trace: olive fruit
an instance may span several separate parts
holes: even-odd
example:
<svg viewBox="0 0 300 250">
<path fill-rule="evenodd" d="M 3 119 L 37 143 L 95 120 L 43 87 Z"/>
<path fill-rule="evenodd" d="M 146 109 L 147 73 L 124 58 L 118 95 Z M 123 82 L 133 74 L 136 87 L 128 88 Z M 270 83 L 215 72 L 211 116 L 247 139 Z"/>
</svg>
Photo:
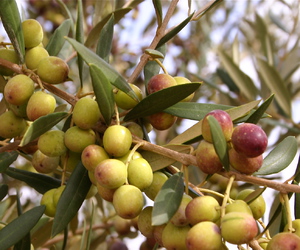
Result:
<svg viewBox="0 0 300 250">
<path fill-rule="evenodd" d="M 231 212 L 224 215 L 221 220 L 221 234 L 225 241 L 227 241 L 230 243 L 239 245 L 249 243 L 258 233 L 258 227 L 256 221 L 253 217 L 253 216 L 247 213 L 241 212 Z"/>
<path fill-rule="evenodd" d="M 39 62 L 43 59 L 50 56 L 49 55 L 48 51 L 45 48 L 38 46 L 32 48 L 27 50 L 25 53 L 25 63 L 27 68 L 32 70 L 37 69 Z"/>
<path fill-rule="evenodd" d="M 154 226 L 152 226 L 152 215 L 153 207 L 151 206 L 146 206 L 141 212 L 138 217 L 138 221 L 137 223 L 139 231 L 145 236 L 145 237 L 150 238 L 154 237 L 153 232 L 154 234 Z"/>
<path fill-rule="evenodd" d="M 94 170 L 99 163 L 106 159 L 109 159 L 109 157 L 104 148 L 100 146 L 95 144 L 91 144 L 84 149 L 81 154 L 81 159 L 82 163 L 86 169 L 90 171 L 94 171 Z"/>
<path fill-rule="evenodd" d="M 202 135 L 205 140 L 209 142 L 212 142 L 212 136 L 211 134 L 209 122 L 207 118 L 209 117 L 207 116 L 213 116 L 219 123 L 223 132 L 226 141 L 229 141 L 231 138 L 232 133 L 233 129 L 233 124 L 231 118 L 227 112 L 222 110 L 217 110 L 219 109 L 215 110 L 214 110 L 206 114 L 202 122 Z"/>
<path fill-rule="evenodd" d="M 203 250 L 201 249 L 210 250 L 218 250 L 222 249 L 223 242 L 222 244 L 222 242 L 221 231 L 217 224 L 214 223 L 209 221 L 206 221 L 195 224 L 187 233 L 186 243 L 187 249 L 194 250 Z"/>
<path fill-rule="evenodd" d="M 114 189 L 119 187 L 125 183 L 127 178 L 127 169 L 124 163 L 116 159 L 107 159 L 102 161 L 95 167 L 94 174 L 97 182 L 105 188 Z"/>
<path fill-rule="evenodd" d="M 121 217 L 127 219 L 132 219 L 138 216 L 142 210 L 144 203 L 144 201 L 142 193 L 139 188 L 136 187 L 132 185 L 122 185 L 114 192 L 113 199 L 113 205 L 115 209 L 117 214 Z"/>
<path fill-rule="evenodd" d="M 154 201 L 155 198 L 158 193 L 163 185 L 168 179 L 167 175 L 159 171 L 157 171 L 153 173 L 153 180 L 150 186 L 145 189 L 144 188 L 144 193 L 145 193 L 147 197 Z"/>
<path fill-rule="evenodd" d="M 60 156 L 66 153 L 67 149 L 64 143 L 64 132 L 60 130 L 50 130 L 41 135 L 38 140 L 38 149 L 44 154 L 50 157 L 55 157 Z"/>
<path fill-rule="evenodd" d="M 185 213 L 186 208 L 188 204 L 192 199 L 192 197 L 184 193 L 180 204 L 177 210 L 170 220 L 175 226 L 184 226 L 189 224 L 188 220 Z"/>
<path fill-rule="evenodd" d="M 70 150 L 74 152 L 81 153 L 88 146 L 92 144 L 95 144 L 96 138 L 95 132 L 92 129 L 84 130 L 76 126 L 73 126 L 68 129 L 65 133 L 64 140 L 66 147 Z"/>
<path fill-rule="evenodd" d="M 40 202 L 40 205 L 45 205 L 45 209 L 44 214 L 50 217 L 54 217 L 56 210 L 56 205 L 54 203 L 54 199 L 53 201 L 55 190 L 56 192 L 56 188 L 53 188 L 44 193 Z"/>
<path fill-rule="evenodd" d="M 42 42 L 43 38 L 43 29 L 40 23 L 34 19 L 28 19 L 22 22 L 22 27 L 24 39 L 25 47 L 28 48 L 36 47 L 37 46 Z"/>
<path fill-rule="evenodd" d="M 282 232 L 273 236 L 271 240 L 269 242 L 267 246 L 267 250 L 293 250 L 300 249 L 300 237 L 295 234 L 286 232 Z"/>
<path fill-rule="evenodd" d="M 138 159 L 133 159 L 130 161 L 127 169 L 128 173 L 128 183 L 137 187 L 142 190 L 150 186 L 153 180 L 153 174 L 152 169 L 149 163 L 143 158 L 136 158 Z"/>
<path fill-rule="evenodd" d="M 251 123 L 244 123 L 242 124 L 237 126 L 233 131 L 231 141 L 234 149 L 239 153 L 243 154 L 247 157 L 256 157 L 261 155 L 266 149 L 268 143 L 268 139 L 267 136 L 261 127 Z"/>
<path fill-rule="evenodd" d="M 59 163 L 59 157 L 50 157 L 44 154 L 39 150 L 38 150 L 33 154 L 32 159 L 32 164 L 34 168 L 37 172 L 46 174 L 51 173 L 58 167 Z"/>
<path fill-rule="evenodd" d="M 17 116 L 10 110 L 8 110 L 0 115 L 0 136 L 4 138 L 13 138 L 19 136 L 23 133 L 26 128 L 27 124 L 25 120 L 22 118 Z"/>
<path fill-rule="evenodd" d="M 150 78 L 150 79 L 147 85 L 147 90 L 148 94 L 151 94 L 158 91 L 163 89 L 169 87 L 177 85 L 177 83 L 175 79 L 171 76 L 167 74 L 159 74 Z"/>
<path fill-rule="evenodd" d="M 93 127 L 97 122 L 101 116 L 101 115 L 97 102 L 91 98 L 87 97 L 83 97 L 77 101 L 74 107 L 72 117 L 75 124 L 79 127 L 83 129 L 89 129 Z"/>
<path fill-rule="evenodd" d="M 132 98 L 124 92 L 118 89 L 117 88 L 114 92 L 114 98 L 117 105 L 119 107 L 122 109 L 126 110 L 131 109 L 137 105 L 138 101 Z M 141 89 L 137 86 L 133 84 L 130 83 L 129 85 L 136 95 L 139 101 L 142 100 L 143 97 Z"/>
<path fill-rule="evenodd" d="M 4 96 L 7 102 L 14 105 L 21 105 L 27 103 L 27 102 L 34 92 L 34 84 L 33 80 L 29 77 L 25 75 L 21 74 L 19 74 L 9 79 L 4 88 Z"/>
<path fill-rule="evenodd" d="M 186 239 L 189 229 L 190 231 L 190 226 L 184 226 L 180 227 L 176 226 L 170 222 L 168 222 L 166 226 L 164 228 L 162 234 L 162 240 L 163 246 L 167 249 L 186 249 Z"/>
<path fill-rule="evenodd" d="M 129 150 L 131 146 L 132 142 L 132 136 L 130 132 L 126 127 L 119 125 L 113 125 L 109 127 L 108 127 L 104 133 L 103 138 L 103 146 L 105 150 L 108 154 L 117 158 L 120 157 L 124 156 Z"/>
<path fill-rule="evenodd" d="M 176 122 L 177 118 L 176 116 L 163 112 L 157 112 L 159 113 L 155 113 L 149 116 L 148 119 L 150 123 L 155 129 L 160 130 L 164 130 L 168 129 Z"/>
<path fill-rule="evenodd" d="M 174 78 L 176 81 L 177 85 L 185 84 L 190 83 L 192 82 L 188 79 L 184 77 L 180 76 L 175 76 Z M 191 94 L 182 100 L 180 101 L 183 102 L 190 102 L 193 98 L 195 94 L 193 93 Z"/>
<path fill-rule="evenodd" d="M 0 48 L 0 58 L 8 61 L 12 63 L 18 64 L 19 63 L 19 59 L 17 54 L 14 49 L 8 48 Z M 10 69 L 3 66 L 0 66 L 0 75 L 6 76 L 10 76 L 14 74 L 14 71 Z"/>
<path fill-rule="evenodd" d="M 196 157 L 197 165 L 201 171 L 207 174 L 213 174 L 218 172 L 222 170 L 223 166 L 216 152 L 213 144 L 204 140 L 202 140 L 198 146 L 196 152 Z"/>
<path fill-rule="evenodd" d="M 186 208 L 185 212 L 188 222 L 192 225 L 194 225 L 200 222 L 205 221 L 209 221 L 216 222 L 220 217 L 220 206 L 218 202 L 214 197 L 210 196 L 198 196 L 189 202 Z"/>
<path fill-rule="evenodd" d="M 48 83 L 53 84 L 58 84 L 63 82 L 67 80 L 69 72 L 69 67 L 67 63 L 65 61 L 58 57 L 54 56 L 51 56 L 41 59 L 37 67 L 37 73 L 41 80 Z"/>
<path fill-rule="evenodd" d="M 30 98 L 27 105 L 26 110 L 27 115 L 29 119 L 29 120 L 33 121 L 39 118 L 39 117 L 47 115 L 53 113 L 55 109 L 56 105 L 56 101 L 54 97 L 50 94 L 47 93 L 43 91 L 36 91 Z"/>
</svg>

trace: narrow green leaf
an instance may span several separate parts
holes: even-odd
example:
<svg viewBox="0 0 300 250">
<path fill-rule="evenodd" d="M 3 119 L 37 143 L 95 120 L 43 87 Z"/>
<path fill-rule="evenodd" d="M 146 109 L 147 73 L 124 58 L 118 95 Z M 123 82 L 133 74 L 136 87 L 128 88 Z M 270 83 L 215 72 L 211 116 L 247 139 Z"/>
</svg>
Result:
<svg viewBox="0 0 300 250">
<path fill-rule="evenodd" d="M 294 213 L 295 219 L 300 219 L 300 195 L 299 193 L 295 193 L 294 202 Z M 299 185 L 300 181 L 300 157 L 299 155 L 298 160 L 297 167 L 294 176 L 293 184 Z"/>
<path fill-rule="evenodd" d="M 77 3 L 77 14 L 76 27 L 75 36 L 77 42 L 82 43 L 84 42 L 84 27 L 83 29 L 84 20 L 82 2 L 82 0 L 78 0 Z M 83 87 L 83 74 L 84 62 L 81 56 L 79 55 L 77 55 L 77 61 L 79 76 L 81 88 Z"/>
<path fill-rule="evenodd" d="M 111 15 L 111 16 L 107 22 L 103 27 L 100 33 L 100 34 L 96 50 L 96 54 L 100 56 L 104 61 L 109 62 L 109 58 L 111 51 L 113 39 L 114 27 L 114 15 Z"/>
<path fill-rule="evenodd" d="M 103 27 L 111 17 L 113 14 L 115 23 L 118 23 L 128 12 L 132 10 L 132 8 L 123 8 L 125 9 L 120 9 L 116 10 L 108 15 L 104 18 L 98 23 L 97 23 L 89 33 L 89 34 L 84 45 L 87 47 L 93 47 L 97 42 L 99 38 L 99 35 Z"/>
<path fill-rule="evenodd" d="M 47 191 L 53 188 L 56 188 L 60 186 L 61 182 L 60 180 L 54 178 L 47 175 L 36 173 L 31 172 L 15 168 L 10 167 L 6 170 L 5 174 L 13 178 L 24 182 L 28 185 L 33 188 L 38 192 L 42 194 L 43 194 Z"/>
<path fill-rule="evenodd" d="M 0 202 L 8 193 L 8 185 L 7 184 L 4 184 L 0 185 Z"/>
<path fill-rule="evenodd" d="M 83 202 L 90 188 L 91 184 L 87 171 L 80 161 L 71 175 L 69 180 L 58 202 L 57 207 L 56 213 L 54 219 L 52 231 L 52 237 L 63 231 L 69 223 L 77 213 Z"/>
<path fill-rule="evenodd" d="M 218 50 L 218 54 L 223 65 L 226 70 L 235 83 L 248 100 L 251 100 L 256 99 L 257 91 L 257 89 L 254 84 L 250 77 L 247 75 L 242 71 L 240 69 L 227 54 L 228 53 L 224 52 L 221 48 Z"/>
<path fill-rule="evenodd" d="M 161 38 L 156 47 L 157 48 L 158 48 L 166 43 L 180 32 L 191 20 L 194 14 L 193 12 L 190 16 L 189 16 L 182 22 L 166 34 Z"/>
<path fill-rule="evenodd" d="M 162 9 L 161 1 L 159 0 L 152 0 L 154 7 L 156 15 L 156 18 L 158 26 L 159 27 L 161 26 L 163 18 Z"/>
<path fill-rule="evenodd" d="M 68 35 L 71 27 L 71 23 L 72 23 L 70 19 L 68 19 L 64 21 L 54 32 L 45 48 L 48 52 L 50 56 L 57 56 L 63 46 L 65 42 L 65 41 L 64 37 Z"/>
<path fill-rule="evenodd" d="M 97 102 L 102 115 L 107 125 L 109 125 L 111 121 L 112 117 L 114 113 L 114 107 L 115 103 L 113 93 L 113 89 L 110 83 L 106 77 L 104 73 L 98 66 L 94 64 L 89 65 L 92 82 L 92 83 Z"/>
<path fill-rule="evenodd" d="M 272 66 L 267 63 L 266 61 L 259 58 L 257 58 L 257 62 L 259 70 L 264 81 L 271 91 L 275 94 L 275 98 L 278 103 L 284 112 L 289 116 L 291 115 L 291 98 L 288 90 L 286 85 L 283 81 L 277 70 Z"/>
<path fill-rule="evenodd" d="M 204 10 L 196 17 L 193 19 L 198 20 L 203 16 L 214 7 L 218 5 L 218 4 L 222 2 L 222 0 L 215 0 L 214 2 L 210 2 L 210 5 Z"/>
<path fill-rule="evenodd" d="M 225 138 L 221 127 L 219 123 L 216 119 L 216 118 L 212 116 L 208 116 L 207 118 L 210 126 L 210 130 L 212 135 L 213 143 L 215 150 L 220 160 L 226 171 L 229 171 L 230 169 L 228 152 L 226 139 Z"/>
<path fill-rule="evenodd" d="M 162 111 L 167 108 L 173 105 L 186 97 L 197 90 L 200 86 L 200 83 L 187 83 L 189 84 L 177 85 L 163 89 L 159 91 L 153 93 L 149 95 L 138 103 L 124 118 L 124 121 L 132 120 L 138 118 L 143 117 Z"/>
<path fill-rule="evenodd" d="M 0 173 L 4 173 L 9 166 L 16 160 L 19 154 L 17 151 L 12 151 L 10 152 L 1 152 L 0 155 Z"/>
<path fill-rule="evenodd" d="M 253 175 L 268 175 L 272 174 L 277 173 L 288 167 L 293 160 L 297 152 L 297 142 L 294 136 L 288 136 L 273 149 L 264 159 L 264 161 L 262 167 Z"/>
<path fill-rule="evenodd" d="M 170 220 L 177 210 L 181 202 L 184 190 L 183 173 L 177 173 L 169 178 L 164 184 L 154 200 L 154 204 L 152 214 L 152 226 L 158 226 L 166 223 Z"/>
<path fill-rule="evenodd" d="M 45 116 L 43 116 L 37 119 L 32 123 L 26 131 L 20 143 L 20 146 L 23 146 L 27 144 L 46 132 L 58 123 L 69 115 L 67 112 L 56 112 Z"/>
<path fill-rule="evenodd" d="M 143 157 L 144 158 L 145 158 L 150 165 L 153 171 L 153 172 L 164 168 L 176 162 L 174 159 L 164 156 L 160 154 L 149 151 L 142 151 L 141 153 Z M 177 145 L 169 144 L 167 145 L 162 146 L 169 149 L 170 149 L 174 151 L 187 154 L 191 152 L 191 150 L 190 146 L 186 145 Z"/>
<path fill-rule="evenodd" d="M 38 206 L 24 213 L 20 216 L 11 222 L 2 229 L 0 231 L 0 249 L 7 249 L 12 246 L 20 240 L 27 234 L 30 232 L 30 231 L 35 225 L 41 217 L 43 215 L 45 208 L 44 204 L 43 206 Z"/>
<path fill-rule="evenodd" d="M 164 112 L 171 114 L 175 116 L 192 120 L 200 120 L 209 112 L 217 109 L 226 110 L 234 107 L 231 106 L 218 104 L 199 103 L 189 102 L 179 102 L 174 105 L 164 110 Z"/>
<path fill-rule="evenodd" d="M 249 117 L 246 122 L 249 123 L 257 124 L 260 119 L 262 118 L 265 113 L 265 112 L 269 106 L 272 102 L 274 98 L 274 94 L 273 94 L 259 106 L 256 111 L 252 113 Z"/>
<path fill-rule="evenodd" d="M 24 63 L 25 50 L 25 46 L 22 27 L 21 24 L 21 20 L 17 4 L 15 0 L 1 0 L 0 3 L 0 14 L 1 20 L 9 38 L 13 45 L 13 46 L 17 53 L 21 64 Z"/>
<path fill-rule="evenodd" d="M 79 43 L 75 40 L 71 38 L 66 37 L 65 39 L 69 42 L 84 60 L 87 64 L 94 64 L 100 68 L 110 83 L 119 89 L 126 93 L 134 99 L 138 100 L 135 93 L 130 86 L 122 76 L 110 65 L 106 62 L 100 57 L 92 51 L 83 45 Z"/>
<path fill-rule="evenodd" d="M 29 250 L 30 248 L 31 243 L 30 238 L 30 231 L 19 240 L 14 246 L 14 250 Z M 22 213 L 22 208 L 20 200 L 19 192 L 17 192 L 17 208 L 18 216 L 20 216 L 23 212 Z"/>
<path fill-rule="evenodd" d="M 223 69 L 222 68 L 218 68 L 216 72 L 218 76 L 219 76 L 223 83 L 224 82 L 226 84 L 229 89 L 229 90 L 234 92 L 239 93 L 240 91 L 238 87 L 227 72 Z"/>
<path fill-rule="evenodd" d="M 200 121 L 179 135 L 172 139 L 169 143 L 172 144 L 182 144 L 191 141 L 195 138 L 201 136 L 202 132 L 202 121 Z M 246 115 L 248 113 L 259 104 L 260 100 L 256 100 L 246 104 L 236 107 L 226 110 L 229 114 L 232 120 L 235 120 Z"/>
<path fill-rule="evenodd" d="M 67 17 L 65 18 L 71 20 L 71 34 L 73 37 L 74 33 L 74 29 L 75 25 L 73 19 L 72 13 L 71 12 L 65 3 L 61 0 L 56 0 L 56 1 L 60 6 L 62 10 L 64 13 L 64 17 Z"/>
</svg>

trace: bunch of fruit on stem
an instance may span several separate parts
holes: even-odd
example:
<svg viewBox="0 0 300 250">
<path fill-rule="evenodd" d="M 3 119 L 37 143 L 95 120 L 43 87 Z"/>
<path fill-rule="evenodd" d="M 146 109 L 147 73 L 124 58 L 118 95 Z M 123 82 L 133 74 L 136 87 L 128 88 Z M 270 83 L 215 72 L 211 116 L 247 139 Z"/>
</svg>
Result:
<svg viewBox="0 0 300 250">
<path fill-rule="evenodd" d="M 150 242 L 169 249 L 226 249 L 225 241 L 236 245 L 251 244 L 259 234 L 258 222 L 265 213 L 265 201 L 261 195 L 248 203 L 244 201 L 253 190 L 244 190 L 237 194 L 234 200 L 224 195 L 225 204 L 221 204 L 212 194 L 197 196 L 184 192 L 179 208 L 169 221 L 156 226 L 152 225 L 152 206 L 145 206 L 145 196 L 153 201 L 169 177 L 162 171 L 153 172 L 149 162 L 137 151 L 132 142 L 132 134 L 144 139 L 144 132 L 141 126 L 133 121 L 120 125 L 119 117 L 100 133 L 96 128 L 103 120 L 98 104 L 93 97 L 80 96 L 71 110 L 72 116 L 70 125 L 63 130 L 55 129 L 47 131 L 39 137 L 36 144 L 25 153 L 32 154 L 31 163 L 37 172 L 45 174 L 57 173 L 59 166 L 62 173 L 71 172 L 80 160 L 87 170 L 92 186 L 86 198 L 93 197 L 97 192 L 104 200 L 112 203 L 116 214 L 113 221 L 113 226 L 120 236 L 130 232 L 130 227 L 135 226 Z M 7 107 L 6 111 L 0 115 L 0 137 L 6 139 L 21 139 L 32 122 L 55 111 L 57 107 L 55 96 L 44 89 L 43 84 L 59 84 L 68 80 L 69 66 L 64 60 L 55 56 L 50 56 L 42 44 L 43 32 L 41 25 L 35 20 L 29 19 L 22 23 L 26 50 L 24 74 L 16 74 L 10 69 L 0 66 L 0 73 L 6 81 L 3 94 Z M 212 116 L 218 121 L 227 142 L 230 166 L 235 170 L 243 174 L 250 175 L 259 170 L 263 162 L 263 155 L 268 143 L 267 136 L 259 126 L 249 123 L 238 124 L 235 128 L 227 111 L 215 110 L 206 115 L 202 122 L 202 139 L 195 152 L 197 164 L 202 172 L 212 175 L 223 170 L 223 166 L 216 152 L 208 117 Z M 278 234 L 272 239 L 267 239 L 262 245 L 267 243 L 267 249 L 292 249 L 291 246 L 300 246 L 299 229 L 299 221 L 295 220 L 292 225 L 294 230 L 286 226 L 286 232 Z M 165 88 L 191 82 L 183 77 L 173 77 L 167 74 L 159 74 L 152 77 L 147 84 L 146 90 L 149 95 Z M 45 214 L 51 217 L 55 216 L 57 204 L 65 188 L 64 182 L 60 187 L 45 192 L 40 203 L 46 206 Z M 163 130 L 170 128 L 178 118 L 163 111 L 148 116 L 148 121 L 156 130 Z M 114 96 L 117 107 L 122 110 L 134 109 L 138 102 L 119 89 L 114 89 Z M 0 58 L 18 64 L 18 58 L 13 48 L 0 48 Z M 138 99 L 142 101 L 143 93 L 136 85 L 130 84 Z M 193 93 L 181 101 L 188 102 L 193 99 Z"/>
</svg>

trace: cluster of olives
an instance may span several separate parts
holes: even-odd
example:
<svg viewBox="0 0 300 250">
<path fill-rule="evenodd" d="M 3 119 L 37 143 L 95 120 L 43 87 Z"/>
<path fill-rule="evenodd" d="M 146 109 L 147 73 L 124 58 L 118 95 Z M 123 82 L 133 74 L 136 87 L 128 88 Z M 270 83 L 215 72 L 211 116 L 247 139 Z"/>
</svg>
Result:
<svg viewBox="0 0 300 250">
<path fill-rule="evenodd" d="M 153 76 L 149 81 L 147 85 L 147 90 L 148 94 L 151 94 L 160 90 L 177 85 L 182 84 L 190 83 L 191 81 L 190 80 L 186 78 L 181 76 L 177 76 L 173 77 L 167 74 L 160 74 Z M 155 129 L 160 130 L 165 130 L 169 128 L 176 122 L 177 118 L 176 116 L 163 112 L 159 112 L 149 116 L 148 119 L 150 123 Z M 192 100 L 194 96 L 194 92 L 190 95 L 181 101 L 184 102 L 188 102 Z"/>
<path fill-rule="evenodd" d="M 221 218 L 221 206 L 217 199 L 210 195 L 200 196 L 194 198 L 184 193 L 180 205 L 178 209 L 169 222 L 158 226 L 151 225 L 153 206 L 146 206 L 142 211 L 138 217 L 137 225 L 139 230 L 147 239 L 151 239 L 160 246 L 169 249 L 227 249 L 225 242 L 227 242 L 238 245 L 247 244 L 253 240 L 257 235 L 259 230 L 256 220 L 260 219 L 264 214 L 266 205 L 263 197 L 260 195 L 249 204 L 243 200 L 255 190 L 246 189 L 237 194 L 236 199 L 227 204 L 224 209 L 224 214 Z"/>
<path fill-rule="evenodd" d="M 4 138 L 14 138 L 22 135 L 27 126 L 27 121 L 33 121 L 42 116 L 53 113 L 56 107 L 56 100 L 54 96 L 44 90 L 36 90 L 35 82 L 29 77 L 34 74 L 36 78 L 48 83 L 53 84 L 61 83 L 67 80 L 69 69 L 68 65 L 60 58 L 55 56 L 50 56 L 42 44 L 43 36 L 43 30 L 39 22 L 33 19 L 29 19 L 22 22 L 22 27 L 26 51 L 25 54 L 25 65 L 29 75 L 22 74 L 14 75 L 13 71 L 2 66 L 0 69 L 0 74 L 6 77 L 7 81 L 3 91 L 4 97 L 9 110 L 1 114 L 0 136 Z M 13 63 L 18 63 L 18 58 L 14 49 L 10 48 L 0 48 L 0 57 Z"/>
<path fill-rule="evenodd" d="M 228 150 L 230 164 L 234 169 L 244 174 L 252 174 L 261 168 L 263 161 L 263 153 L 265 152 L 268 142 L 267 136 L 261 127 L 255 124 L 247 123 L 240 124 L 233 128 L 233 123 L 228 113 L 222 110 L 215 110 L 208 113 L 204 118 L 202 122 L 202 135 L 204 140 L 200 142 L 196 151 L 196 158 L 198 166 L 204 173 L 213 174 L 222 170 L 223 166 L 214 148 L 212 136 L 208 119 L 209 116 L 213 116 L 219 123 L 225 138 L 229 146 L 229 152 Z"/>
<path fill-rule="evenodd" d="M 151 94 L 160 90 L 180 84 L 185 84 L 192 82 L 186 78 L 181 76 L 177 76 L 173 77 L 167 74 L 159 74 L 152 77 L 149 81 L 147 85 L 147 94 Z M 149 122 L 155 129 L 160 130 L 165 130 L 169 128 L 176 122 L 177 118 L 176 116 L 163 112 L 158 112 L 147 117 Z M 130 97 L 125 93 L 119 89 L 115 89 L 114 92 L 115 101 L 118 107 L 122 109 L 127 110 L 131 109 L 136 106 L 138 102 Z M 143 100 L 143 95 L 141 89 L 137 86 L 130 83 L 130 86 L 137 96 L 139 100 Z M 184 102 L 188 102 L 192 100 L 194 96 L 194 92 L 190 95 L 181 101 Z"/>
</svg>

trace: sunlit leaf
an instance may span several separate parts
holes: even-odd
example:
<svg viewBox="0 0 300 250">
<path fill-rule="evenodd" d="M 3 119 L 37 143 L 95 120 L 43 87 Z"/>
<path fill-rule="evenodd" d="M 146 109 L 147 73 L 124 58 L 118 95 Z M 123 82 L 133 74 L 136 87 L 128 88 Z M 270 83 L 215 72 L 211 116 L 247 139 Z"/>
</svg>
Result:
<svg viewBox="0 0 300 250">
<path fill-rule="evenodd" d="M 183 99 L 198 89 L 200 85 L 199 83 L 190 83 L 182 85 L 177 85 L 167 88 L 161 90 L 153 93 L 149 95 L 138 103 L 124 118 L 124 121 L 132 120 L 138 118 L 143 117 L 162 111 L 167 108 L 173 105 L 179 101 Z"/>
<path fill-rule="evenodd" d="M 122 76 L 110 65 L 106 62 L 100 57 L 92 51 L 83 45 L 79 43 L 75 40 L 71 38 L 66 37 L 65 39 L 69 42 L 80 55 L 87 64 L 94 64 L 101 69 L 104 74 L 111 84 L 112 84 L 119 89 L 126 93 L 134 99 L 138 100 L 138 99 L 135 93 L 130 86 Z"/>
<path fill-rule="evenodd" d="M 69 115 L 67 112 L 57 112 L 55 113 L 49 114 L 45 116 L 40 117 L 30 124 L 29 128 L 26 131 L 20 143 L 20 146 L 23 146 L 27 144 L 46 132 L 58 123 Z"/>
<path fill-rule="evenodd" d="M 264 161 L 262 167 L 254 174 L 257 175 L 268 175 L 272 174 L 277 173 L 288 167 L 295 157 L 295 156 L 297 152 L 297 142 L 294 136 L 288 136 L 273 149 L 264 159 Z"/>
<path fill-rule="evenodd" d="M 152 0 L 154 7 L 156 15 L 156 18 L 158 26 L 159 27 L 161 26 L 163 18 L 162 9 L 161 0 Z"/>
<path fill-rule="evenodd" d="M 189 23 L 192 18 L 194 14 L 194 13 L 189 16 L 182 22 L 175 27 L 161 38 L 156 47 L 157 48 L 158 48 L 166 43 L 175 36 Z"/>
<path fill-rule="evenodd" d="M 174 159 L 164 156 L 160 154 L 149 151 L 142 151 L 141 153 L 143 157 L 144 158 L 148 161 L 152 168 L 153 172 L 164 168 L 176 162 Z M 163 146 L 174 151 L 182 153 L 186 153 L 186 154 L 190 153 L 191 150 L 190 146 L 186 145 L 172 145 L 168 144 Z"/>
<path fill-rule="evenodd" d="M 170 220 L 177 210 L 181 202 L 184 190 L 183 173 L 177 173 L 169 178 L 164 184 L 154 200 L 154 204 L 152 214 L 152 226 L 158 226 L 166 223 Z"/>
<path fill-rule="evenodd" d="M 272 95 L 260 105 L 255 112 L 251 114 L 251 115 L 247 120 L 246 122 L 249 123 L 257 124 L 260 119 L 262 118 L 265 113 L 265 112 L 269 106 L 272 102 L 274 98 L 274 95 Z"/>
<path fill-rule="evenodd" d="M 65 41 L 64 37 L 68 35 L 70 30 L 71 25 L 72 23 L 70 19 L 68 19 L 64 21 L 54 32 L 45 48 L 48 52 L 50 56 L 57 56 L 63 46 L 65 42 Z"/>
<path fill-rule="evenodd" d="M 43 215 L 45 208 L 44 204 L 43 206 L 39 206 L 35 207 L 19 216 L 19 217 L 15 219 L 7 225 L 2 229 L 0 231 L 0 249 L 7 249 L 15 244 L 20 240 L 27 234 L 30 232 L 30 231 L 35 225 L 41 217 Z"/>
<path fill-rule="evenodd" d="M 107 62 L 109 62 L 109 54 L 110 56 L 112 46 L 114 29 L 114 15 L 111 15 L 111 16 L 107 22 L 103 27 L 101 30 L 97 46 L 96 50 L 96 54 L 100 56 L 104 60 Z"/>
<path fill-rule="evenodd" d="M 1 173 L 5 172 L 8 167 L 16 160 L 19 154 L 17 151 L 13 151 L 9 152 L 1 152 L 0 155 L 0 173 Z"/>
<path fill-rule="evenodd" d="M 95 44 L 96 44 L 99 38 L 99 35 L 103 27 L 111 17 L 113 14 L 115 23 L 117 23 L 133 8 L 123 8 L 125 9 L 120 9 L 116 10 L 108 15 L 104 18 L 98 23 L 93 28 L 89 33 L 89 34 L 84 45 L 87 47 L 91 47 Z"/>
<path fill-rule="evenodd" d="M 21 20 L 17 4 L 15 0 L 1 0 L 0 3 L 0 14 L 1 20 L 8 36 L 13 45 L 13 46 L 17 53 L 21 63 L 24 63 L 25 50 L 25 46 L 23 32 L 21 25 Z"/>
<path fill-rule="evenodd" d="M 234 108 L 232 106 L 217 104 L 202 103 L 188 102 L 179 102 L 164 110 L 164 112 L 171 114 L 175 116 L 192 120 L 200 120 L 209 112 L 217 109 L 226 110 L 230 108 Z"/>
<path fill-rule="evenodd" d="M 106 123 L 106 124 L 110 125 L 111 119 L 114 113 L 114 107 L 115 103 L 113 93 L 113 89 L 110 83 L 103 72 L 97 65 L 91 64 L 89 65 L 92 82 L 93 87 L 97 102 L 102 115 Z"/>
<path fill-rule="evenodd" d="M 288 90 L 286 86 L 278 72 L 273 66 L 269 65 L 266 61 L 259 58 L 257 58 L 257 62 L 259 70 L 264 81 L 271 91 L 275 94 L 275 98 L 278 103 L 285 113 L 289 116 L 291 115 L 291 98 Z"/>
<path fill-rule="evenodd" d="M 0 185 L 0 202 L 8 193 L 8 185 L 7 184 L 4 184 Z"/>
<path fill-rule="evenodd" d="M 91 184 L 86 168 L 85 168 L 80 161 L 71 175 L 63 192 L 58 202 L 56 212 L 54 219 L 52 231 L 52 237 L 62 232 L 77 213 L 83 202 L 90 188 Z"/>
<path fill-rule="evenodd" d="M 225 170 L 229 171 L 230 167 L 229 162 L 229 158 L 228 154 L 227 143 L 221 127 L 219 123 L 216 119 L 215 117 L 209 115 L 207 118 L 209 123 L 210 129 L 212 135 L 213 143 L 215 150 L 221 162 L 225 169 Z"/>
<path fill-rule="evenodd" d="M 37 191 L 42 194 L 51 189 L 59 187 L 61 183 L 61 181 L 52 177 L 43 174 L 35 173 L 15 168 L 10 167 L 6 170 L 5 174 L 6 174 L 12 178 L 25 182 L 27 185 L 33 188 Z"/>
<path fill-rule="evenodd" d="M 227 54 L 226 52 L 219 48 L 218 53 L 218 54 L 223 65 L 226 70 L 235 83 L 248 100 L 251 100 L 256 99 L 257 91 L 257 90 L 254 84 L 249 76 L 247 75 L 242 71 L 240 69 Z"/>
<path fill-rule="evenodd" d="M 201 136 L 202 132 L 202 121 L 199 121 L 199 122 L 192 126 L 182 133 L 172 139 L 169 143 L 172 144 L 180 144 L 188 142 L 192 140 L 197 137 Z M 232 120 L 234 120 L 244 116 L 248 113 L 259 104 L 260 100 L 256 100 L 243 105 L 226 110 L 229 114 Z"/>
</svg>

